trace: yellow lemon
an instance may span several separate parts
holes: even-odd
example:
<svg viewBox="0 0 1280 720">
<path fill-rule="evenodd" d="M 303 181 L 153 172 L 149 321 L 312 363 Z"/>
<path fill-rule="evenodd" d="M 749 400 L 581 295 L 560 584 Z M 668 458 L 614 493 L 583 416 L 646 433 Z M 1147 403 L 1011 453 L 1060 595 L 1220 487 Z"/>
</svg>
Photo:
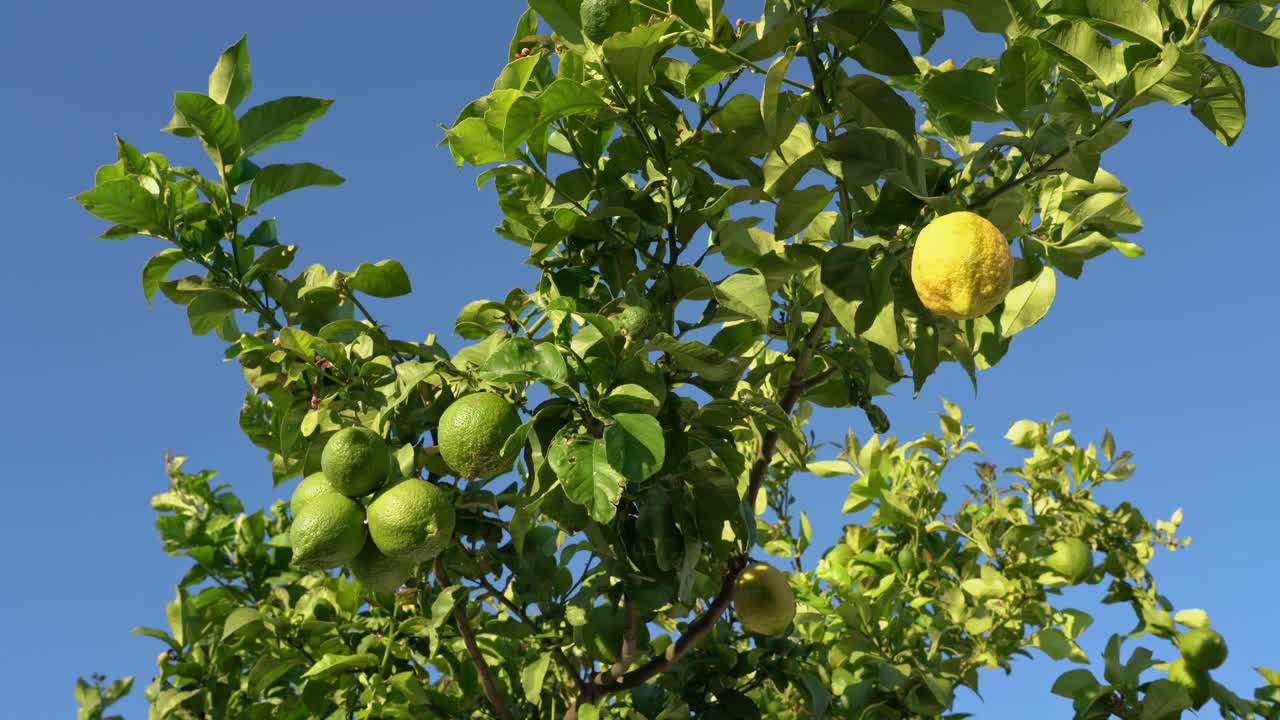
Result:
<svg viewBox="0 0 1280 720">
<path fill-rule="evenodd" d="M 911 266 L 912 282 L 923 304 L 935 313 L 957 320 L 967 320 L 985 315 L 998 305 L 1009 291 L 1012 280 L 1012 258 L 1007 239 L 995 225 L 975 213 L 964 211 L 944 215 L 933 220 L 920 232 L 916 240 Z"/>
<path fill-rule="evenodd" d="M 758 562 L 747 566 L 739 575 L 735 583 L 733 598 L 735 610 L 744 627 L 752 632 L 763 635 L 781 635 L 794 618 L 796 610 L 794 595 L 784 574 L 768 564 Z"/>
</svg>

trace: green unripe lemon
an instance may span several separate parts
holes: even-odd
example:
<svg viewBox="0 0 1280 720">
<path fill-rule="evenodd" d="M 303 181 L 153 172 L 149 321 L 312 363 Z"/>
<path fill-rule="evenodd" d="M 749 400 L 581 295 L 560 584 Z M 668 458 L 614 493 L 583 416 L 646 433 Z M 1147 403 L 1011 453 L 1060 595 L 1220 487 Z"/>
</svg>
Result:
<svg viewBox="0 0 1280 720">
<path fill-rule="evenodd" d="M 1215 631 L 1209 628 L 1194 628 L 1180 636 L 1178 644 L 1182 657 L 1190 668 L 1201 670 L 1209 670 L 1217 668 L 1222 665 L 1227 656 L 1227 648 L 1223 637 Z"/>
<path fill-rule="evenodd" d="M 1191 699 L 1193 707 L 1198 709 L 1210 699 L 1210 678 L 1207 671 L 1193 668 L 1187 664 L 1186 659 L 1180 657 L 1171 664 L 1168 670 L 1168 679 L 1186 688 Z"/>
<path fill-rule="evenodd" d="M 360 552 L 365 542 L 365 511 L 358 502 L 338 493 L 327 493 L 311 498 L 294 517 L 289 532 L 293 555 L 292 561 L 295 566 L 310 569 L 325 569 L 338 567 L 348 562 Z"/>
<path fill-rule="evenodd" d="M 514 455 L 503 455 L 502 450 L 506 440 L 521 424 L 515 406 L 500 396 L 485 391 L 461 397 L 448 406 L 440 418 L 438 428 L 439 449 L 444 461 L 458 475 L 467 479 L 490 479 L 510 470 L 514 461 Z"/>
<path fill-rule="evenodd" d="M 583 34 L 595 43 L 601 43 L 611 35 L 630 30 L 633 23 L 629 0 L 583 0 L 580 9 L 580 18 Z"/>
<path fill-rule="evenodd" d="M 620 333 L 632 341 L 641 341 L 647 339 L 653 335 L 657 328 L 653 313 L 644 307 L 629 305 L 622 309 L 612 317 Z"/>
<path fill-rule="evenodd" d="M 339 492 L 350 497 L 361 497 L 377 489 L 384 481 L 390 468 L 390 455 L 386 443 L 378 433 L 363 427 L 348 427 L 339 431 L 329 438 L 323 449 L 321 457 L 321 469 L 331 485 Z"/>
<path fill-rule="evenodd" d="M 794 595 L 784 574 L 768 564 L 758 562 L 747 566 L 739 575 L 735 582 L 733 600 L 735 611 L 745 628 L 755 633 L 763 635 L 781 635 L 794 618 L 796 610 Z"/>
<path fill-rule="evenodd" d="M 392 559 L 415 562 L 427 561 L 439 554 L 450 543 L 456 520 L 455 511 L 447 494 L 434 484 L 415 478 L 409 478 L 383 491 L 368 507 L 368 521 L 370 538 L 381 553 Z"/>
<path fill-rule="evenodd" d="M 957 320 L 972 319 L 986 314 L 1003 301 L 1011 286 L 1013 262 L 1007 239 L 995 225 L 975 213 L 962 211 L 941 216 L 930 222 L 917 236 L 911 264 L 911 275 L 913 284 L 922 303 L 933 312 Z"/>
<path fill-rule="evenodd" d="M 1044 562 L 1053 572 L 1065 578 L 1072 584 L 1080 583 L 1092 568 L 1093 562 L 1091 549 L 1086 542 L 1078 538 L 1065 538 L 1054 542 L 1053 551 Z"/>
<path fill-rule="evenodd" d="M 587 623 L 582 629 L 584 645 L 590 655 L 595 659 L 608 664 L 616 663 L 621 656 L 626 626 L 626 617 L 624 609 L 608 605 L 592 607 L 587 614 Z M 638 649 L 646 647 L 650 641 L 647 627 L 643 622 L 637 622 L 636 631 L 636 645 Z"/>
<path fill-rule="evenodd" d="M 364 548 L 347 565 L 352 574 L 364 587 L 379 593 L 394 593 L 415 571 L 417 564 L 413 561 L 391 558 L 382 553 L 374 542 L 366 542 Z"/>
<path fill-rule="evenodd" d="M 314 473 L 303 478 L 293 492 L 290 499 L 290 509 L 295 517 L 310 500 L 318 496 L 337 492 L 328 481 L 323 473 Z"/>
</svg>

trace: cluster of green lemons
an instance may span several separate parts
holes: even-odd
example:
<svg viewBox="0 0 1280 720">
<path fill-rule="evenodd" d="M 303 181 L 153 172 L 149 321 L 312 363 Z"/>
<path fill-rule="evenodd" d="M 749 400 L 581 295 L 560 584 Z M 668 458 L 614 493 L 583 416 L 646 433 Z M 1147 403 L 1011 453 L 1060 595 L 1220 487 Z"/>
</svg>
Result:
<svg viewBox="0 0 1280 720">
<path fill-rule="evenodd" d="M 450 544 L 457 516 L 448 493 L 433 483 L 414 477 L 400 479 L 392 471 L 391 452 L 381 435 L 365 427 L 347 427 L 330 436 L 321 453 L 321 471 L 303 478 L 291 496 L 292 521 L 289 532 L 293 564 L 303 569 L 327 569 L 345 566 L 364 586 L 377 592 L 394 592 L 422 563 L 433 559 Z M 441 416 L 438 431 L 440 455 L 454 473 L 464 478 L 493 477 L 512 468 L 513 456 L 501 452 L 508 436 L 520 425 L 514 405 L 498 395 L 483 392 L 467 395 L 452 403 Z"/>
</svg>

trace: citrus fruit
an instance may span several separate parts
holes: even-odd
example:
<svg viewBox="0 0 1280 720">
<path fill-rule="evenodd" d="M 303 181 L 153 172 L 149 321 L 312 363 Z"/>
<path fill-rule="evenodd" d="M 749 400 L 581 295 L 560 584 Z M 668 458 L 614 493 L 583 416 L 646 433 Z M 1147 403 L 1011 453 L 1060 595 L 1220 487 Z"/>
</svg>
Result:
<svg viewBox="0 0 1280 720">
<path fill-rule="evenodd" d="M 438 429 L 439 448 L 443 459 L 454 472 L 466 479 L 490 479 L 511 469 L 515 457 L 501 454 L 505 441 L 521 424 L 515 408 L 509 401 L 493 393 L 481 392 L 464 396 L 454 401 L 440 417 Z"/>
<path fill-rule="evenodd" d="M 292 493 L 290 500 L 290 508 L 295 517 L 311 499 L 318 496 L 337 492 L 328 481 L 322 472 L 305 476 Z"/>
<path fill-rule="evenodd" d="M 653 335 L 657 328 L 653 313 L 646 308 L 634 305 L 627 305 L 611 317 L 617 326 L 620 333 L 630 340 L 635 341 L 642 341 Z"/>
<path fill-rule="evenodd" d="M 383 483 L 390 468 L 390 456 L 386 443 L 379 434 L 366 428 L 358 427 L 350 427 L 337 431 L 325 444 L 321 458 L 321 468 L 329 483 L 339 492 L 350 497 L 358 497 L 369 494 Z"/>
<path fill-rule="evenodd" d="M 781 635 L 794 618 L 796 608 L 794 595 L 784 574 L 768 564 L 758 562 L 749 565 L 741 572 L 735 582 L 733 598 L 735 610 L 744 627 L 752 632 L 763 635 Z"/>
<path fill-rule="evenodd" d="M 587 623 L 582 629 L 584 646 L 592 657 L 602 662 L 610 664 L 617 663 L 621 655 L 626 626 L 626 615 L 624 609 L 610 605 L 603 605 L 590 608 L 586 617 Z M 650 641 L 647 626 L 641 622 L 636 623 L 636 648 L 646 647 Z"/>
<path fill-rule="evenodd" d="M 1092 553 L 1088 543 L 1078 538 L 1065 538 L 1054 542 L 1052 552 L 1045 560 L 1045 565 L 1055 573 L 1065 578 L 1072 584 L 1080 583 L 1092 568 Z"/>
<path fill-rule="evenodd" d="M 394 485 L 382 492 L 368 507 L 369 534 L 373 542 L 383 554 L 393 559 L 420 562 L 432 559 L 444 549 L 451 538 L 455 522 L 455 511 L 446 493 L 434 484 L 415 478 L 410 478 Z"/>
<path fill-rule="evenodd" d="M 1167 672 L 1169 680 L 1186 688 L 1191 699 L 1194 708 L 1198 709 L 1207 702 L 1210 696 L 1210 678 L 1207 671 L 1191 667 L 1184 658 L 1180 657 L 1170 664 Z"/>
<path fill-rule="evenodd" d="M 1009 290 L 1012 280 L 1012 258 L 1007 240 L 995 225 L 975 213 L 962 211 L 941 216 L 930 222 L 917 236 L 911 264 L 912 281 L 921 301 L 933 312 L 957 320 L 972 319 L 986 314 L 1001 302 Z"/>
<path fill-rule="evenodd" d="M 299 567 L 311 569 L 325 569 L 341 566 L 356 556 L 365 544 L 364 509 L 352 499 L 337 493 L 327 493 L 312 497 L 294 517 L 289 532 L 293 555 L 292 562 Z"/>
<path fill-rule="evenodd" d="M 1194 628 L 1180 636 L 1178 644 L 1182 657 L 1190 668 L 1201 670 L 1207 670 L 1214 669 L 1222 665 L 1227 656 L 1227 648 L 1224 640 L 1220 634 L 1209 628 Z"/>
<path fill-rule="evenodd" d="M 633 22 L 630 7 L 629 0 L 584 0 L 580 7 L 580 20 L 584 35 L 596 43 L 600 43 L 613 34 L 630 30 Z"/>
<path fill-rule="evenodd" d="M 374 542 L 367 542 L 362 550 L 347 565 L 353 576 L 365 587 L 375 592 L 384 593 L 394 593 L 414 572 L 418 563 L 406 560 L 391 558 L 382 553 Z"/>
</svg>

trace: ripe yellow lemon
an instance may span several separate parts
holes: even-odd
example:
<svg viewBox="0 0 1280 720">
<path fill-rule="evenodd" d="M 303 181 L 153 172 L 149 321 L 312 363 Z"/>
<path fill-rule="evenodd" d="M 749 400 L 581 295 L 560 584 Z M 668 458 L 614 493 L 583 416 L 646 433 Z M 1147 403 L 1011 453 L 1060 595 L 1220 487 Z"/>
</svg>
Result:
<svg viewBox="0 0 1280 720">
<path fill-rule="evenodd" d="M 350 497 L 358 497 L 369 494 L 383 483 L 390 468 L 390 455 L 386 443 L 378 433 L 363 427 L 349 427 L 338 431 L 326 443 L 321 455 L 321 469 L 331 485 L 339 492 Z"/>
<path fill-rule="evenodd" d="M 1222 665 L 1227 656 L 1227 648 L 1224 640 L 1220 634 L 1209 628 L 1194 628 L 1180 636 L 1178 644 L 1182 657 L 1190 668 L 1201 670 L 1207 670 L 1214 669 Z"/>
<path fill-rule="evenodd" d="M 758 562 L 747 566 L 739 575 L 735 583 L 733 598 L 735 611 L 744 627 L 752 632 L 763 635 L 781 635 L 794 618 L 796 610 L 794 595 L 784 574 L 768 564 Z"/>
<path fill-rule="evenodd" d="M 294 517 L 289 532 L 292 549 L 292 561 L 295 566 L 310 569 L 324 569 L 338 567 L 348 562 L 360 552 L 365 543 L 364 510 L 358 503 L 340 493 L 326 493 L 312 498 Z"/>
<path fill-rule="evenodd" d="M 975 213 L 962 211 L 941 216 L 930 222 L 917 236 L 911 264 L 911 273 L 913 284 L 923 304 L 933 312 L 955 320 L 968 320 L 984 315 L 1001 303 L 1011 286 L 1013 264 L 1008 241 L 995 225 Z"/>
<path fill-rule="evenodd" d="M 374 542 L 366 542 L 360 553 L 346 565 L 352 574 L 364 587 L 379 593 L 394 593 L 415 571 L 417 564 L 411 561 L 391 558 L 382 553 Z"/>
<path fill-rule="evenodd" d="M 440 418 L 438 428 L 438 439 L 441 456 L 455 473 L 466 479 L 490 479 L 510 470 L 514 461 L 514 455 L 503 455 L 502 451 L 505 441 L 521 424 L 515 407 L 503 397 L 487 392 L 478 392 L 461 397 L 448 406 Z"/>
<path fill-rule="evenodd" d="M 394 485 L 381 493 L 368 507 L 368 521 L 370 537 L 381 553 L 393 559 L 416 562 L 421 562 L 432 559 L 446 547 L 452 536 L 456 519 L 455 511 L 447 494 L 432 483 L 415 478 L 410 478 Z"/>
</svg>

